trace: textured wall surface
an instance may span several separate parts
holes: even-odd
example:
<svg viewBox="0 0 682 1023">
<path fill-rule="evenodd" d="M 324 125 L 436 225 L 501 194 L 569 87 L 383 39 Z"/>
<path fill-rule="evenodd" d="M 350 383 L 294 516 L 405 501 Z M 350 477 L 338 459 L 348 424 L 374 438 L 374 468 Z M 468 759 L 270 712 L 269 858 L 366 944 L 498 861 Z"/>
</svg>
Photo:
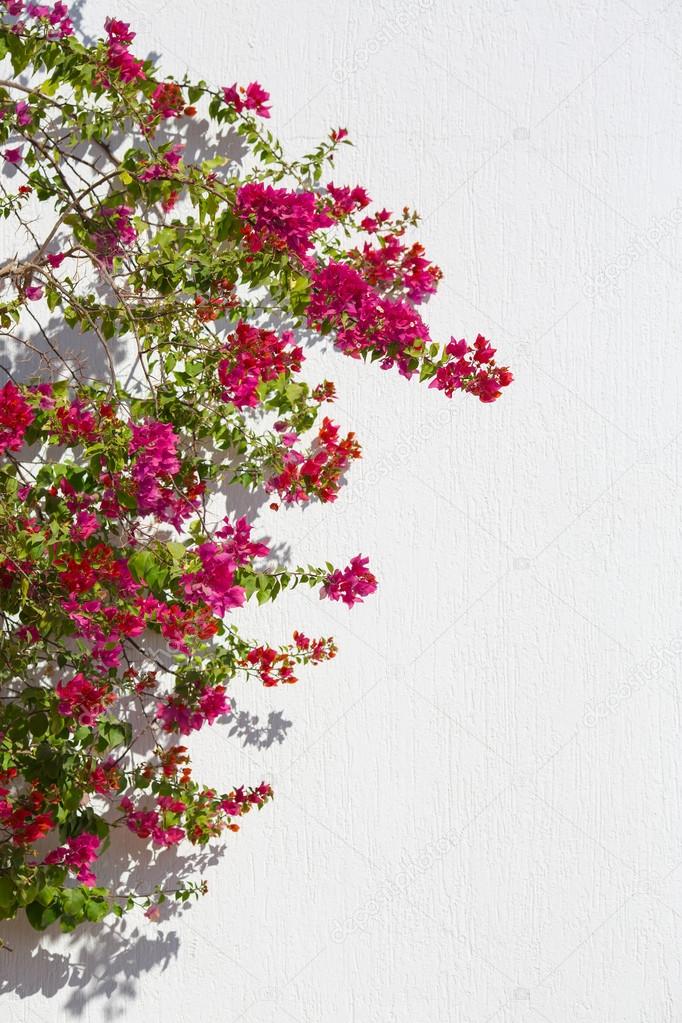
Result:
<svg viewBox="0 0 682 1023">
<path fill-rule="evenodd" d="M 249 3 L 87 0 L 81 15 L 87 31 L 115 12 L 138 28 L 137 51 L 157 51 L 170 71 L 189 71 L 222 85 L 259 78 L 273 95 L 273 126 L 297 152 L 341 124 L 354 139 L 334 174 L 337 183 L 364 183 L 380 205 L 415 205 L 424 216 L 420 236 L 447 278 L 426 311 L 436 336 L 487 334 L 518 377 L 495 407 L 443 396 L 331 354 L 311 359 L 338 383 L 338 420 L 361 435 L 365 453 L 336 507 L 261 515 L 263 533 L 289 541 L 296 562 L 369 554 L 382 584 L 377 597 L 353 611 L 293 593 L 258 619 L 263 636 L 279 640 L 294 626 L 337 636 L 342 651 L 333 664 L 309 671 L 292 691 L 238 690 L 238 707 L 259 720 L 240 736 L 218 727 L 195 742 L 198 774 L 218 785 L 271 780 L 277 800 L 227 842 L 226 854 L 207 873 L 212 895 L 184 914 L 156 925 L 131 918 L 123 928 L 38 942 L 28 929 L 1 927 L 16 951 L 0 962 L 1 1019 L 22 1023 L 110 1020 L 245 1023 L 667 1023 L 682 1019 L 682 754 L 680 747 L 682 426 L 680 337 L 682 242 L 682 4 L 642 0 L 478 0 L 352 0 Z"/>
</svg>

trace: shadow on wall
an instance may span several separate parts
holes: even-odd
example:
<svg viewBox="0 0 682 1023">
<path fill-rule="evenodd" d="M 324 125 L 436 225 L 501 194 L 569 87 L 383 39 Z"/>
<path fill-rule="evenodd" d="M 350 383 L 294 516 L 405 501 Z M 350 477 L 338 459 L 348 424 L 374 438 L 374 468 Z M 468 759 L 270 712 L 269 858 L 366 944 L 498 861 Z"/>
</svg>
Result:
<svg viewBox="0 0 682 1023">
<path fill-rule="evenodd" d="M 190 905 L 169 900 L 162 907 L 163 922 L 160 928 L 141 919 L 140 909 L 128 917 L 96 925 L 90 929 L 80 928 L 71 935 L 63 936 L 54 927 L 42 933 L 33 930 L 24 915 L 0 925 L 0 936 L 10 948 L 0 950 L 0 997 L 13 992 L 21 999 L 40 993 L 49 1000 L 65 988 L 71 993 L 59 1009 L 69 1017 L 78 1018 L 85 1014 L 92 1002 L 107 1001 L 106 1018 L 118 1018 L 125 1015 L 127 1003 L 134 998 L 140 978 L 151 971 L 164 970 L 179 951 L 179 937 L 171 925 Z M 156 885 L 164 887 L 205 876 L 207 869 L 217 864 L 226 851 L 225 846 L 201 849 L 188 856 L 180 855 L 176 847 L 162 851 L 155 856 L 131 832 L 112 831 L 112 843 L 106 857 L 99 861 L 98 882 L 143 894 L 151 893 Z"/>
<path fill-rule="evenodd" d="M 276 743 L 281 744 L 285 741 L 287 734 L 292 722 L 285 719 L 282 711 L 270 711 L 265 721 L 261 722 L 260 717 L 245 710 L 237 710 L 236 701 L 231 699 L 233 715 L 230 724 L 229 736 L 240 738 L 243 747 L 254 747 L 259 750 L 267 749 Z"/>
<path fill-rule="evenodd" d="M 65 952 L 52 951 L 40 946 L 43 938 L 24 919 L 14 923 L 11 933 L 12 951 L 2 950 L 2 976 L 0 980 L 0 997 L 13 992 L 22 999 L 41 993 L 48 1000 L 64 989 L 71 991 L 62 1010 L 74 1019 L 83 1016 L 92 1002 L 107 1001 L 107 1008 L 100 1018 L 117 1018 L 126 1015 L 126 1004 L 135 997 L 139 980 L 144 974 L 158 967 L 163 971 L 178 954 L 179 940 L 175 930 L 161 931 L 149 935 L 125 920 L 113 925 L 102 924 L 86 937 L 79 933 L 70 938 L 71 947 Z M 34 1020 L 47 1020 L 47 1016 L 41 1016 L 32 1008 Z"/>
<path fill-rule="evenodd" d="M 0 925 L 0 941 L 8 946 L 0 949 L 0 998 L 14 992 L 21 1000 L 40 993 L 48 1000 L 64 989 L 71 991 L 65 1002 L 60 1003 L 60 1011 L 76 1019 L 84 1015 L 91 1004 L 103 1000 L 108 1004 L 101 1018 L 116 1019 L 126 1015 L 128 1003 L 135 998 L 140 979 L 149 972 L 163 972 L 179 952 L 180 940 L 172 925 L 192 905 L 174 902 L 171 897 L 162 907 L 163 922 L 157 931 L 155 924 L 140 921 L 141 910 L 134 911 L 131 916 L 78 929 L 74 934 L 63 936 L 53 927 L 44 932 L 34 931 L 23 914 Z M 168 889 L 172 882 L 180 883 L 205 877 L 208 870 L 218 864 L 230 848 L 224 844 L 197 850 L 191 855 L 181 855 L 175 846 L 155 855 L 128 831 L 116 830 L 111 833 L 111 846 L 106 856 L 99 861 L 98 883 L 150 894 L 156 885 Z M 291 722 L 285 719 L 282 711 L 271 711 L 261 725 L 258 715 L 234 707 L 234 713 L 227 725 L 230 737 L 237 737 L 243 745 L 262 750 L 285 741 Z M 50 1017 L 41 1016 L 32 1006 L 33 1018 L 46 1021 Z M 60 949 L 45 947 L 53 943 Z"/>
<path fill-rule="evenodd" d="M 88 34 L 83 23 L 83 13 L 87 0 L 75 0 L 71 4 L 69 10 L 69 15 L 79 36 L 86 45 L 94 45 L 96 41 L 94 37 Z"/>
</svg>

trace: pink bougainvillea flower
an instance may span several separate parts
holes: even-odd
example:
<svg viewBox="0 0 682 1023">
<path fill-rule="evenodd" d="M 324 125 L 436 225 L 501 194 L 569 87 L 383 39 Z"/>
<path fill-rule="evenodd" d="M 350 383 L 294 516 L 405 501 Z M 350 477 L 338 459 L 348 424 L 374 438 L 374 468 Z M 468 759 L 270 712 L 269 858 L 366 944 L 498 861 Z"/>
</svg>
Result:
<svg viewBox="0 0 682 1023">
<path fill-rule="evenodd" d="M 108 45 L 107 62 L 108 67 L 117 72 L 122 82 L 129 83 L 139 79 L 143 81 L 146 77 L 143 68 L 143 62 L 134 57 L 128 50 L 127 45 L 112 39 Z"/>
<path fill-rule="evenodd" d="M 69 35 L 73 34 L 73 24 L 69 16 L 69 10 L 66 4 L 62 0 L 58 0 L 54 4 L 49 16 L 50 23 L 56 31 L 58 38 L 64 38 Z"/>
<path fill-rule="evenodd" d="M 225 694 L 224 686 L 206 687 L 199 700 L 199 708 L 205 720 L 208 724 L 213 724 L 217 717 L 230 713 L 230 703 Z"/>
<path fill-rule="evenodd" d="M 59 847 L 51 852 L 44 858 L 43 863 L 47 865 L 61 865 L 74 872 L 78 881 L 87 887 L 93 887 L 96 882 L 96 876 L 89 866 L 97 857 L 101 841 L 99 837 L 86 832 L 74 837 L 68 838 L 65 845 Z"/>
<path fill-rule="evenodd" d="M 219 378 L 224 390 L 222 395 L 223 400 L 232 402 L 237 408 L 254 407 L 258 404 L 258 386 L 264 381 L 274 380 L 284 372 L 300 370 L 303 359 L 302 349 L 294 344 L 294 335 L 287 331 L 280 337 L 272 331 L 257 328 L 239 321 L 234 332 L 227 337 L 225 344 L 226 357 L 221 360 L 218 369 Z"/>
<path fill-rule="evenodd" d="M 76 399 L 68 405 L 57 408 L 55 412 L 55 418 L 56 422 L 55 433 L 61 443 L 70 446 L 74 446 L 81 443 L 88 443 L 94 441 L 96 434 L 96 420 L 93 412 L 88 409 L 80 399 Z"/>
<path fill-rule="evenodd" d="M 259 557 L 265 557 L 271 552 L 267 544 L 261 541 L 255 541 L 251 540 L 252 527 L 247 521 L 245 517 L 241 517 L 233 524 L 227 516 L 223 521 L 223 525 L 215 530 L 215 538 L 222 541 L 221 548 L 233 558 L 237 566 L 241 567 Z"/>
<path fill-rule="evenodd" d="M 5 161 L 10 164 L 15 166 L 20 164 L 23 160 L 22 147 L 7 148 L 3 154 Z"/>
<path fill-rule="evenodd" d="M 186 599 L 191 602 L 201 601 L 210 607 L 216 616 L 222 618 L 232 609 L 243 606 L 246 598 L 244 588 L 234 584 L 234 572 L 237 564 L 231 551 L 220 545 L 208 542 L 198 546 L 197 551 L 202 566 L 197 571 L 183 575 L 180 580 Z"/>
<path fill-rule="evenodd" d="M 244 237 L 247 245 L 256 252 L 269 243 L 280 248 L 289 250 L 300 257 L 304 257 L 313 244 L 311 236 L 315 231 L 331 225 L 333 221 L 328 212 L 319 208 L 317 195 L 312 192 L 295 192 L 257 182 L 250 182 L 240 187 L 236 194 L 235 212 L 245 223 Z"/>
<path fill-rule="evenodd" d="M 450 359 L 438 368 L 428 387 L 444 391 L 449 398 L 456 389 L 461 389 L 473 394 L 483 403 L 492 403 L 500 397 L 503 389 L 513 381 L 513 376 L 507 367 L 499 367 L 491 364 L 496 351 L 482 335 L 478 335 L 472 347 L 464 340 L 456 341 L 453 337 L 444 350 Z"/>
<path fill-rule="evenodd" d="M 243 108 L 243 103 L 236 81 L 231 87 L 223 87 L 222 91 L 224 100 L 226 104 L 233 106 L 240 112 Z"/>
<path fill-rule="evenodd" d="M 74 522 L 70 529 L 70 535 L 73 540 L 77 542 L 81 542 L 86 540 L 96 532 L 99 527 L 99 521 L 96 515 L 86 511 L 78 511 Z"/>
<path fill-rule="evenodd" d="M 360 186 L 351 187 L 345 186 L 339 187 L 330 182 L 327 187 L 327 191 L 334 201 L 333 206 L 334 215 L 338 217 L 364 208 L 372 201 L 365 189 Z"/>
<path fill-rule="evenodd" d="M 270 108 L 264 105 L 271 96 L 258 82 L 252 82 L 247 86 L 245 94 L 244 103 L 246 109 L 251 110 L 259 116 L 265 118 L 269 118 L 270 114 Z"/>
<path fill-rule="evenodd" d="M 230 702 L 226 696 L 224 687 L 220 685 L 215 687 L 209 686 L 204 689 L 195 706 L 191 707 L 177 698 L 172 696 L 157 705 L 157 717 L 162 723 L 164 730 L 168 732 L 178 732 L 185 735 L 202 728 L 204 724 L 212 725 L 218 717 L 230 713 Z"/>
<path fill-rule="evenodd" d="M 97 255 L 108 268 L 112 269 L 114 258 L 123 254 L 126 248 L 133 244 L 137 238 L 137 231 L 131 221 L 133 212 L 131 208 L 124 205 L 116 207 L 104 207 L 102 211 L 103 223 L 93 231 Z"/>
<path fill-rule="evenodd" d="M 182 154 L 184 146 L 178 143 L 171 146 L 166 152 L 162 154 L 160 159 L 150 164 L 139 173 L 139 180 L 145 182 L 157 179 L 170 177 L 175 173 L 182 158 Z"/>
<path fill-rule="evenodd" d="M 15 451 L 21 448 L 26 431 L 35 418 L 35 413 L 26 399 L 13 382 L 9 381 L 0 390 L 0 454 L 4 454 L 7 450 Z"/>
<path fill-rule="evenodd" d="M 181 88 L 175 83 L 170 82 L 168 83 L 159 83 L 152 94 L 151 101 L 152 110 L 156 116 L 165 119 L 175 118 L 180 117 L 184 109 L 184 101 Z"/>
<path fill-rule="evenodd" d="M 21 100 L 16 103 L 15 108 L 15 114 L 17 122 L 22 128 L 31 124 L 32 118 L 30 111 L 29 105 L 27 101 Z"/>
<path fill-rule="evenodd" d="M 130 25 L 119 19 L 107 17 L 104 24 L 105 30 L 110 40 L 114 40 L 119 43 L 124 45 L 128 45 L 134 40 L 136 33 L 131 30 Z"/>
<path fill-rule="evenodd" d="M 114 697 L 105 686 L 97 686 L 79 672 L 67 683 L 59 682 L 55 691 L 58 698 L 58 709 L 60 714 L 76 718 L 80 724 L 91 726 L 96 724 L 98 719 Z"/>
<path fill-rule="evenodd" d="M 368 559 L 359 555 L 354 557 L 345 569 L 332 571 L 327 577 L 323 591 L 323 596 L 335 601 L 341 600 L 350 607 L 357 603 L 362 602 L 365 597 L 375 592 L 377 588 L 377 582 L 375 577 L 368 569 Z"/>
<path fill-rule="evenodd" d="M 151 838 L 153 844 L 166 848 L 176 845 L 184 838 L 186 833 L 184 829 L 176 825 L 164 827 L 158 810 L 136 810 L 129 796 L 121 800 L 121 807 L 124 811 L 126 816 L 125 822 L 128 828 L 142 839 Z"/>
<path fill-rule="evenodd" d="M 34 286 L 32 285 L 25 288 L 25 294 L 27 299 L 31 301 L 36 301 L 42 298 L 44 293 L 42 286 Z"/>
<path fill-rule="evenodd" d="M 240 114 L 244 109 L 252 111 L 263 118 L 270 118 L 270 108 L 264 105 L 271 95 L 257 82 L 252 82 L 246 88 L 238 87 L 236 83 L 229 87 L 223 87 L 223 96 L 225 103 L 233 107 Z"/>
<path fill-rule="evenodd" d="M 202 485 L 191 485 L 183 491 L 174 480 L 180 470 L 181 465 L 177 449 L 178 438 L 170 424 L 149 420 L 139 424 L 131 424 L 132 436 L 129 446 L 129 453 L 134 456 L 132 475 L 139 512 L 144 515 L 154 515 L 162 521 L 171 522 L 179 529 L 182 522 L 194 512 L 203 489 Z"/>
</svg>

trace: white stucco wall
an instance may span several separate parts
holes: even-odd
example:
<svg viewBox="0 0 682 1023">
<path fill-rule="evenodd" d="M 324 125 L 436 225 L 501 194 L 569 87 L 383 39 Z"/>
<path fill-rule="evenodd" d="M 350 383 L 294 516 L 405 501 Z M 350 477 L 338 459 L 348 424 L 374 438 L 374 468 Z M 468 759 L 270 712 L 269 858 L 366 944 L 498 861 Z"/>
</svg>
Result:
<svg viewBox="0 0 682 1023">
<path fill-rule="evenodd" d="M 682 755 L 680 738 L 682 450 L 681 376 L 682 158 L 682 5 L 654 0 L 546 0 L 273 2 L 85 1 L 86 29 L 115 13 L 138 28 L 137 51 L 156 50 L 170 71 L 190 71 L 222 85 L 257 78 L 273 93 L 273 126 L 295 150 L 344 125 L 356 143 L 337 167 L 336 183 L 363 183 L 389 209 L 414 204 L 425 218 L 419 235 L 447 276 L 428 313 L 435 335 L 491 336 L 518 379 L 495 407 L 438 394 L 330 354 L 322 363 L 340 390 L 337 418 L 362 437 L 365 455 L 335 507 L 263 515 L 263 532 L 290 543 L 294 561 L 345 560 L 359 551 L 370 555 L 382 585 L 377 597 L 353 611 L 294 593 L 263 615 L 276 639 L 292 627 L 337 635 L 341 655 L 288 690 L 237 692 L 238 705 L 264 721 L 272 710 L 289 722 L 281 741 L 261 750 L 215 728 L 194 744 L 199 775 L 219 785 L 270 779 L 278 798 L 227 842 L 226 856 L 206 873 L 212 894 L 187 913 L 158 926 L 139 920 L 93 934 L 39 939 L 25 927 L 0 929 L 16 950 L 0 961 L 1 1019 L 19 1023 L 116 1020 L 238 1023 L 671 1023 L 682 1018 Z"/>
</svg>

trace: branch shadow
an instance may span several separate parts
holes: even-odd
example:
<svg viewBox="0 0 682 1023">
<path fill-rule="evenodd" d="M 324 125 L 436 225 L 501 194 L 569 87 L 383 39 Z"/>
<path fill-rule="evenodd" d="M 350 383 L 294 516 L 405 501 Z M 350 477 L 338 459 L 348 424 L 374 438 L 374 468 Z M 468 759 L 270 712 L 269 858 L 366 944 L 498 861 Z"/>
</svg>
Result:
<svg viewBox="0 0 682 1023">
<path fill-rule="evenodd" d="M 232 717 L 230 721 L 229 737 L 239 739 L 244 747 L 252 747 L 258 750 L 270 749 L 275 743 L 280 744 L 285 742 L 293 723 L 284 718 L 284 711 L 269 711 L 266 720 L 262 722 L 259 715 L 252 714 L 246 710 L 239 710 L 234 699 L 232 699 Z"/>
<path fill-rule="evenodd" d="M 178 954 L 180 941 L 176 930 L 145 932 L 138 926 L 123 921 L 115 925 L 100 925 L 99 931 L 69 936 L 70 949 L 66 952 L 53 951 L 41 946 L 41 938 L 24 919 L 15 923 L 12 932 L 12 952 L 3 951 L 3 974 L 0 978 L 0 996 L 13 992 L 22 1000 L 41 993 L 48 1000 L 66 988 L 69 992 L 64 1008 L 66 1015 L 75 1019 L 83 1017 L 93 1002 L 104 1002 L 99 1018 L 115 1019 L 126 1015 L 126 1005 L 135 999 L 140 978 L 158 967 L 163 973 Z"/>
<path fill-rule="evenodd" d="M 179 953 L 180 939 L 173 925 L 191 906 L 170 900 L 162 905 L 162 925 L 130 917 L 80 928 L 72 934 L 60 937 L 53 927 L 47 933 L 52 942 L 67 943 L 64 950 L 45 946 L 43 934 L 33 930 L 23 914 L 13 921 L 7 921 L 0 925 L 0 938 L 7 944 L 0 952 L 0 996 L 13 993 L 22 1000 L 39 994 L 50 1000 L 66 988 L 70 993 L 60 1008 L 70 1018 L 92 1017 L 92 1004 L 102 1002 L 96 1018 L 117 1019 L 126 1015 L 144 976 L 153 971 L 165 971 Z M 216 865 L 224 855 L 225 847 L 205 848 L 190 856 L 181 855 L 176 848 L 164 850 L 156 856 L 129 832 L 122 830 L 113 833 L 112 845 L 105 858 L 98 862 L 98 883 L 119 885 L 124 877 L 126 887 L 148 892 L 156 886 L 200 877 L 206 869 Z"/>
</svg>

